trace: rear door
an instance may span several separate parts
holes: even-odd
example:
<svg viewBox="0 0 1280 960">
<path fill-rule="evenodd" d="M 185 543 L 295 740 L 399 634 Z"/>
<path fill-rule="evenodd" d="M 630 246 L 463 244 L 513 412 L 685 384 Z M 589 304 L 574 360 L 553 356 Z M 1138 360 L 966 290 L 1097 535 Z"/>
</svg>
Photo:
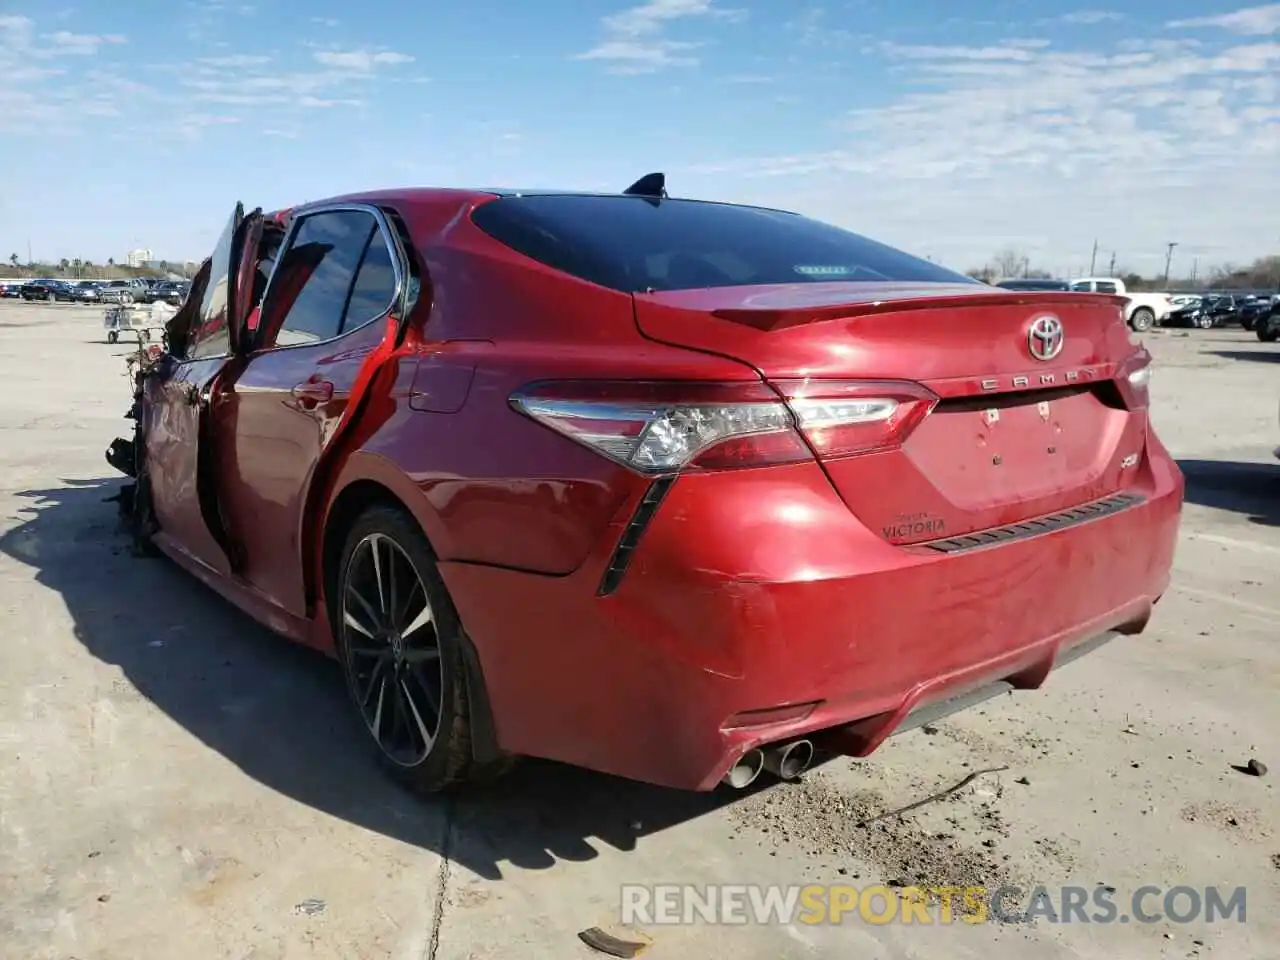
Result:
<svg viewBox="0 0 1280 960">
<path fill-rule="evenodd" d="M 260 318 L 242 368 L 227 373 L 220 389 L 217 422 L 219 458 L 226 474 L 222 502 L 231 531 L 244 548 L 243 578 L 276 605 L 299 616 L 307 612 L 300 548 L 302 517 L 310 484 L 322 455 L 353 398 L 360 370 L 385 340 L 386 324 L 376 322 L 392 310 L 400 291 L 400 266 L 385 222 L 375 210 L 343 206 L 335 209 L 315 208 L 299 215 L 284 249 L 280 252 L 260 309 Z"/>
<path fill-rule="evenodd" d="M 218 378 L 234 359 L 233 319 L 238 309 L 233 277 L 243 252 L 243 241 L 258 211 L 246 218 L 242 205 L 238 203 L 208 263 L 208 273 L 198 305 L 174 318 L 178 323 L 170 326 L 170 349 L 174 353 L 166 360 L 161 374 L 148 381 L 145 430 L 150 488 L 161 539 L 210 570 L 226 575 L 237 565 L 238 553 L 229 537 L 219 501 L 218 463 L 214 455 L 211 414 L 216 398 Z"/>
</svg>

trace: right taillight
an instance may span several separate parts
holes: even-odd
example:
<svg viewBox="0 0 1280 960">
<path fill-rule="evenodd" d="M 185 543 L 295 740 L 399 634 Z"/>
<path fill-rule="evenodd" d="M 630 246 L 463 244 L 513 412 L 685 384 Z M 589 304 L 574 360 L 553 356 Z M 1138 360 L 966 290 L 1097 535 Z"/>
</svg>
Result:
<svg viewBox="0 0 1280 960">
<path fill-rule="evenodd" d="M 1117 382 L 1126 406 L 1131 410 L 1145 409 L 1149 404 L 1149 384 L 1152 370 L 1150 353 L 1144 349 L 1136 354 L 1119 368 L 1117 375 Z"/>
<path fill-rule="evenodd" d="M 897 446 L 931 410 L 938 398 L 918 385 L 902 383 L 795 380 L 775 383 L 777 391 L 762 383 L 713 383 L 560 381 L 533 384 L 510 397 L 515 409 L 614 461 L 646 475 L 667 475 L 682 471 L 752 467 L 850 455 Z"/>
</svg>

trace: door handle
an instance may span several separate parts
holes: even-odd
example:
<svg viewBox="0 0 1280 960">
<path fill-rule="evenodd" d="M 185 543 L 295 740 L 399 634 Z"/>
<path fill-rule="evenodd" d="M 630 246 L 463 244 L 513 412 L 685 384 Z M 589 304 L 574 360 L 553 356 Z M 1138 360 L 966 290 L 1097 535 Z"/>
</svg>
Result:
<svg viewBox="0 0 1280 960">
<path fill-rule="evenodd" d="M 296 385 L 292 388 L 291 395 L 302 409 L 314 409 L 317 405 L 329 402 L 334 396 L 334 385 L 331 381 L 311 379 Z"/>
</svg>

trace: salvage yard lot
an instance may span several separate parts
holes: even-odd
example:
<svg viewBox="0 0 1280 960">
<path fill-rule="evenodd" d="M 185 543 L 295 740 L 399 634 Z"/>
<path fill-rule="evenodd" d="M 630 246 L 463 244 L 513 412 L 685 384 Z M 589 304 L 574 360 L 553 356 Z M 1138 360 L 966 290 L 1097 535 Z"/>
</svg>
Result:
<svg viewBox="0 0 1280 960">
<path fill-rule="evenodd" d="M 1280 350 L 1238 330 L 1152 332 L 1154 422 L 1188 477 L 1188 498 L 1173 585 L 1144 636 L 1118 640 L 1055 674 L 1042 691 L 1016 694 L 892 741 L 869 761 L 836 760 L 794 784 L 723 797 L 674 793 L 540 762 L 527 762 L 498 786 L 425 801 L 409 797 L 382 778 L 350 718 L 336 665 L 274 638 L 165 561 L 133 559 L 107 502 L 120 481 L 102 459 L 107 442 L 127 429 L 126 346 L 104 343 L 99 309 L 0 302 L 0 611 L 7 629 L 0 647 L 0 958 L 400 958 L 458 960 L 592 956 L 576 934 L 591 925 L 615 931 L 621 884 L 986 884 L 1114 886 L 1119 904 L 1141 886 L 1247 887 L 1247 923 L 884 925 L 648 928 L 652 958 L 862 958 L 1273 957 L 1280 929 L 1280 740 L 1280 465 L 1274 459 Z M 857 820 L 930 795 L 985 767 L 1007 767 L 912 815 L 859 829 Z M 1254 757 L 1274 768 L 1263 778 L 1232 769 Z"/>
</svg>

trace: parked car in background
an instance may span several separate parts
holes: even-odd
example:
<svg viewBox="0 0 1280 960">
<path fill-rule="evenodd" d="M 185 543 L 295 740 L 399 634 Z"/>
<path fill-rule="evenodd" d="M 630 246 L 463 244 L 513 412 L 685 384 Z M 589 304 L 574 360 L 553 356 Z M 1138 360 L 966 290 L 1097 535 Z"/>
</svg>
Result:
<svg viewBox="0 0 1280 960">
<path fill-rule="evenodd" d="M 95 303 L 100 301 L 100 282 L 91 280 L 82 280 L 71 285 L 75 300 L 79 302 L 90 303 Z"/>
<path fill-rule="evenodd" d="M 1239 303 L 1237 312 L 1239 321 L 1244 329 L 1252 330 L 1257 320 L 1270 312 L 1272 302 L 1269 297 L 1250 296 L 1245 298 Z"/>
<path fill-rule="evenodd" d="M 63 281 L 54 279 L 32 280 L 21 287 L 21 297 L 26 301 L 69 302 L 74 302 L 75 296 L 72 287 Z"/>
<path fill-rule="evenodd" d="M 1065 291 L 1070 289 L 1070 284 L 1064 280 L 1043 279 L 1035 278 L 1025 278 L 1021 279 L 1009 279 L 998 282 L 995 286 L 1006 289 L 1018 291 Z"/>
<path fill-rule="evenodd" d="M 108 281 L 99 291 L 99 299 L 104 302 L 125 304 L 143 300 L 149 287 L 143 280 L 136 278 L 120 279 Z"/>
<path fill-rule="evenodd" d="M 1122 279 L 1116 278 L 1081 278 L 1070 282 L 1070 291 L 1115 294 L 1126 298 L 1125 315 L 1129 326 L 1136 331 L 1145 331 L 1166 319 L 1171 311 L 1169 295 L 1161 293 L 1146 293 L 1128 292 Z"/>
<path fill-rule="evenodd" d="M 1201 309 L 1210 320 L 1210 326 L 1219 327 L 1235 322 L 1239 319 L 1239 305 L 1236 297 L 1228 294 L 1207 294 L 1202 298 Z"/>
<path fill-rule="evenodd" d="M 15 279 L 0 281 L 0 298 L 20 298 L 23 281 Z"/>
<path fill-rule="evenodd" d="M 1275 299 L 1270 304 L 1268 313 L 1255 319 L 1253 329 L 1258 339 L 1263 342 L 1275 342 L 1280 336 L 1280 299 Z"/>
<path fill-rule="evenodd" d="M 1203 298 L 1199 296 L 1190 296 L 1185 295 L 1175 298 L 1177 302 L 1172 302 L 1173 308 L 1160 325 L 1167 327 L 1193 327 L 1203 329 L 1207 329 L 1213 326 L 1212 319 L 1204 310 L 1202 304 Z"/>
<path fill-rule="evenodd" d="M 164 302 L 176 306 L 180 306 L 190 288 L 190 283 L 186 281 L 177 281 L 161 280 L 150 287 L 144 297 L 144 303 Z"/>
<path fill-rule="evenodd" d="M 155 547 L 275 630 L 335 655 L 372 751 L 406 784 L 427 792 L 501 768 L 511 755 L 534 755 L 678 788 L 745 787 L 763 770 L 794 778 L 819 748 L 860 757 L 876 749 L 916 707 L 946 713 L 1002 689 L 1039 686 L 1051 667 L 1112 638 L 1143 632 L 1168 584 L 1185 485 L 1148 419 L 1149 351 L 1132 341 L 1113 296 L 998 289 L 836 227 L 783 211 L 669 198 L 655 174 L 619 195 L 410 189 L 346 196 L 271 215 L 238 207 L 167 332 L 167 351 L 138 372 L 130 438 L 113 442 L 107 459 L 137 482 L 119 498 L 140 548 Z"/>
</svg>

